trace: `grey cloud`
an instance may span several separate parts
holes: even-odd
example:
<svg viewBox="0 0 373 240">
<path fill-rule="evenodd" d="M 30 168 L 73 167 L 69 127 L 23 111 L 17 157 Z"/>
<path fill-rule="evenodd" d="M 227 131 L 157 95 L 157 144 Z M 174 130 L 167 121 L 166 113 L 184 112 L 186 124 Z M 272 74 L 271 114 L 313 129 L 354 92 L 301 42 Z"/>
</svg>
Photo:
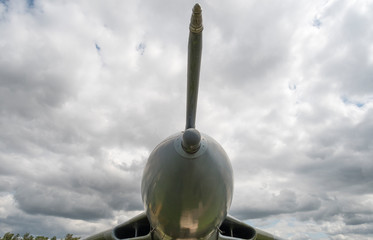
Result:
<svg viewBox="0 0 373 240">
<path fill-rule="evenodd" d="M 365 213 L 347 213 L 343 215 L 344 220 L 347 226 L 348 225 L 355 225 L 368 224 L 373 222 L 372 212 L 369 212 Z"/>
<path fill-rule="evenodd" d="M 365 11 L 355 8 L 343 8 L 340 3 L 332 3 L 327 12 L 333 17 L 336 17 L 337 21 L 332 21 L 328 22 L 329 26 L 334 29 L 331 35 L 327 45 L 321 48 L 322 51 L 318 52 L 316 59 L 322 75 L 326 79 L 335 81 L 344 93 L 354 95 L 369 94 L 373 86 L 370 80 L 372 73 L 372 64 L 369 59 L 369 54 L 366 50 L 369 45 L 369 40 L 373 34 L 365 29 L 363 22 L 367 21 L 371 21 L 371 16 Z M 372 9 L 373 7 L 371 4 L 366 4 L 366 9 Z M 342 8 L 338 13 L 337 11 L 337 9 Z"/>
<path fill-rule="evenodd" d="M 2 229 L 6 229 L 5 226 L 12 226 L 12 232 L 20 233 L 21 234 L 30 233 L 34 235 L 53 237 L 54 236 L 64 237 L 69 230 L 64 226 L 59 224 L 55 224 L 55 221 L 51 221 L 51 219 L 47 219 L 44 217 L 34 216 L 22 214 L 18 214 L 16 215 L 12 215 L 5 218 L 0 218 L 0 226 L 3 225 Z"/>
<path fill-rule="evenodd" d="M 247 219 L 264 218 L 273 215 L 293 213 L 300 212 L 305 212 L 317 210 L 321 207 L 321 201 L 315 197 L 309 196 L 297 196 L 295 192 L 290 190 L 284 189 L 277 195 L 273 195 L 270 199 L 266 199 L 270 206 L 263 202 L 258 199 L 256 195 L 248 196 L 247 203 L 242 205 L 240 208 L 233 208 L 231 214 L 238 217 L 242 219 Z M 250 200 L 251 197 L 254 200 Z"/>
<path fill-rule="evenodd" d="M 52 189 L 45 186 L 39 186 L 27 185 L 24 187 L 19 187 L 15 194 L 15 199 L 22 210 L 29 214 L 38 214 L 54 216 L 58 216 L 75 219 L 95 219 L 105 217 L 112 217 L 112 213 L 109 207 L 99 198 L 93 195 L 82 195 L 68 191 L 64 191 L 60 189 Z"/>
<path fill-rule="evenodd" d="M 139 184 L 135 184 L 136 178 L 132 179 L 128 179 L 121 177 L 117 177 L 112 173 L 107 171 L 102 174 L 94 171 L 90 174 L 78 168 L 74 169 L 77 175 L 73 177 L 66 175 L 46 177 L 40 180 L 32 179 L 29 183 L 23 182 L 15 183 L 15 200 L 20 208 L 24 211 L 30 214 L 39 214 L 51 216 L 57 216 L 75 219 L 82 219 L 89 220 L 113 217 L 113 210 L 142 210 L 142 205 L 139 190 Z"/>
</svg>

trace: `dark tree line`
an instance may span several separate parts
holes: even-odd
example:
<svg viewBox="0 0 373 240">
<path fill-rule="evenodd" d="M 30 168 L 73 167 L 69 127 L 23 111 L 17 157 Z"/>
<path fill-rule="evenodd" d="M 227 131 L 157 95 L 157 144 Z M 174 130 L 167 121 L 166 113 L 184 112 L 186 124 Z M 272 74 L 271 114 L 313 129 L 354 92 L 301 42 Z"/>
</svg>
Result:
<svg viewBox="0 0 373 240">
<path fill-rule="evenodd" d="M 9 233 L 5 233 L 3 237 L 0 237 L 0 240 L 57 240 L 56 236 L 53 237 L 49 239 L 48 237 L 40 236 L 34 236 L 27 233 L 22 236 L 20 234 L 16 234 L 8 232 Z M 81 238 L 79 237 L 73 237 L 73 234 L 66 234 L 65 238 L 60 239 L 63 240 L 78 240 Z"/>
</svg>

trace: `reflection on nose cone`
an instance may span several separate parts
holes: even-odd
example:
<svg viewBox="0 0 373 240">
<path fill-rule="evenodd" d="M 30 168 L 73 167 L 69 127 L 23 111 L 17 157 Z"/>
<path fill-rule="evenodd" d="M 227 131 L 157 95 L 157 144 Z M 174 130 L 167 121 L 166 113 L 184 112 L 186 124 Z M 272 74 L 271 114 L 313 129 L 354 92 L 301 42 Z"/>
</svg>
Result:
<svg viewBox="0 0 373 240">
<path fill-rule="evenodd" d="M 200 202 L 198 209 L 197 209 L 190 211 L 186 211 L 182 213 L 180 220 L 180 226 L 185 229 L 189 229 L 190 233 L 192 234 L 196 234 L 198 229 L 199 222 L 199 218 L 202 214 L 203 213 L 203 209 L 202 202 Z"/>
</svg>

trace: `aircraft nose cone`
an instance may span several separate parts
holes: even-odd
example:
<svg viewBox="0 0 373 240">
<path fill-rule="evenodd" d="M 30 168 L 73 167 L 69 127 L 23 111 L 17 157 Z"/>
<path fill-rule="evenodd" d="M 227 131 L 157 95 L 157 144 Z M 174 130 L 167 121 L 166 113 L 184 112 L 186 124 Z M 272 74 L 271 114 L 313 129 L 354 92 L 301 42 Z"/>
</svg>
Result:
<svg viewBox="0 0 373 240">
<path fill-rule="evenodd" d="M 190 128 L 186 130 L 185 131 L 183 134 L 182 146 L 185 152 L 189 153 L 190 154 L 196 153 L 199 150 L 200 146 L 201 139 L 201 135 L 198 130 L 197 130 L 193 128 Z"/>
</svg>

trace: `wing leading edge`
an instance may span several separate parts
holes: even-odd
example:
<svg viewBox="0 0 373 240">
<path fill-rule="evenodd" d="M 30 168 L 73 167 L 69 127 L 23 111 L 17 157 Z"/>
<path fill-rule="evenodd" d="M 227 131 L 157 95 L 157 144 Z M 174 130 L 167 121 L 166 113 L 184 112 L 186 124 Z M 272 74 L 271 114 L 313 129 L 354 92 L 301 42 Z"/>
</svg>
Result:
<svg viewBox="0 0 373 240">
<path fill-rule="evenodd" d="M 88 240 L 122 240 L 126 239 L 137 240 L 152 240 L 156 239 L 153 233 L 153 230 L 147 217 L 145 211 L 129 220 L 113 228 L 94 235 L 85 239 Z M 225 240 L 281 240 L 281 239 L 271 234 L 257 228 L 255 228 L 233 217 L 228 215 L 220 226 L 218 232 L 217 236 L 210 239 Z"/>
</svg>

